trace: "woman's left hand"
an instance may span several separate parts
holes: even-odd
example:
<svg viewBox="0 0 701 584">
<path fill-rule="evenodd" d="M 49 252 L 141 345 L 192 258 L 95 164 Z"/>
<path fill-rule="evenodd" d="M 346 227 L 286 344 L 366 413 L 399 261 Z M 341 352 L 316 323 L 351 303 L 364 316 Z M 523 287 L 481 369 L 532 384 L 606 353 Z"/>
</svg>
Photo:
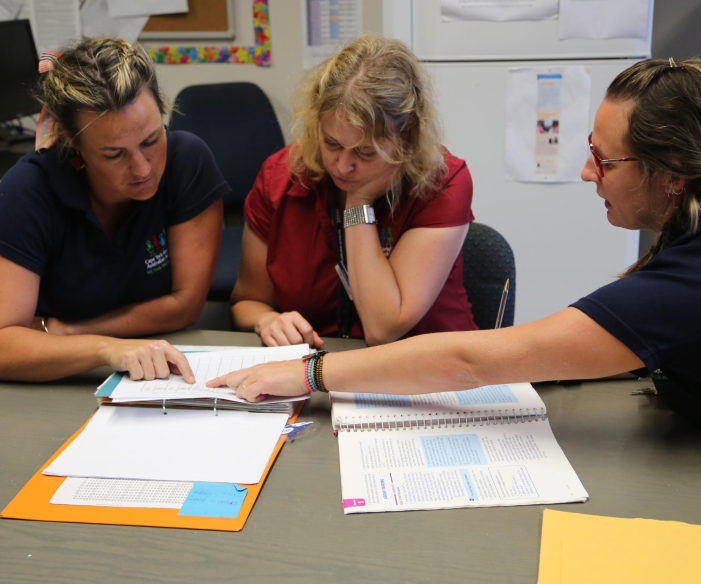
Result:
<svg viewBox="0 0 701 584">
<path fill-rule="evenodd" d="M 236 396 L 251 402 L 258 402 L 270 395 L 288 397 L 305 395 L 310 392 L 306 384 L 306 363 L 299 360 L 292 360 L 263 364 L 229 373 L 207 382 L 207 387 L 220 387 L 227 386 L 236 390 Z"/>
</svg>

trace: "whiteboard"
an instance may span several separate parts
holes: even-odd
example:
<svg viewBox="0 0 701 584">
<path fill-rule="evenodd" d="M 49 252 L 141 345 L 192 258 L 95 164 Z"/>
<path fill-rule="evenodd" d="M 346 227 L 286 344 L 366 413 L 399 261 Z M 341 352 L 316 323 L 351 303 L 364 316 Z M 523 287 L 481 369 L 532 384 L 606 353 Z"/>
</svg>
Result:
<svg viewBox="0 0 701 584">
<path fill-rule="evenodd" d="M 440 0 L 412 0 L 412 24 L 413 50 L 420 59 L 430 61 L 509 60 L 621 58 L 645 58 L 649 56 L 651 44 L 652 16 L 654 1 L 650 2 L 648 33 L 647 39 L 559 40 L 559 20 L 494 22 L 484 21 L 441 22 Z"/>
</svg>

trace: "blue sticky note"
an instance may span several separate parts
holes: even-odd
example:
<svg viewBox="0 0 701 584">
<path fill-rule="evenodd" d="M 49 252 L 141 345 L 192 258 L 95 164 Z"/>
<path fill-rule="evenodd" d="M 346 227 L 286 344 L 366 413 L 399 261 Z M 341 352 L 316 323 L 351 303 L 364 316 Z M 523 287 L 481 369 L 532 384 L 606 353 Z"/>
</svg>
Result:
<svg viewBox="0 0 701 584">
<path fill-rule="evenodd" d="M 236 518 L 247 494 L 247 488 L 234 484 L 196 482 L 180 510 L 178 515 L 191 516 L 227 518 Z"/>
</svg>

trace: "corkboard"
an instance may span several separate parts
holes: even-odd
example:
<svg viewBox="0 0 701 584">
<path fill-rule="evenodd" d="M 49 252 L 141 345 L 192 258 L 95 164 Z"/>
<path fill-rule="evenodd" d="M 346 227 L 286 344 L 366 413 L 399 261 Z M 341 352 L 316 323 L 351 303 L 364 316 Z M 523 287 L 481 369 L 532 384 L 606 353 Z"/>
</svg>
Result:
<svg viewBox="0 0 701 584">
<path fill-rule="evenodd" d="M 146 47 L 149 54 L 156 63 L 161 64 L 227 63 L 252 64 L 260 66 L 271 66 L 270 24 L 268 4 L 268 0 L 252 0 L 252 8 L 254 35 L 254 46 L 232 46 L 228 45 L 220 46 L 184 46 L 180 45 L 150 46 Z M 182 33 L 200 36 L 206 34 L 201 32 Z M 171 36 L 175 33 L 151 33 Z"/>
<path fill-rule="evenodd" d="M 140 36 L 145 39 L 166 38 L 234 38 L 233 15 L 233 0 L 188 0 L 189 11 L 186 13 L 151 16 L 148 21 Z"/>
</svg>

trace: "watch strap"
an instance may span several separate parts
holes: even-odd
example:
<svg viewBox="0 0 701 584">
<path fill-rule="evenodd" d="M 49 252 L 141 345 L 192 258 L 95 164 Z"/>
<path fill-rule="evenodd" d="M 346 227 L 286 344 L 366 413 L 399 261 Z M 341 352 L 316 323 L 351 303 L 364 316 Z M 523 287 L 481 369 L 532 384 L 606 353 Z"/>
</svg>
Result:
<svg viewBox="0 0 701 584">
<path fill-rule="evenodd" d="M 357 224 L 376 224 L 377 222 L 375 218 L 374 208 L 370 205 L 362 205 L 344 210 L 343 221 L 343 225 L 344 229 Z"/>
</svg>

